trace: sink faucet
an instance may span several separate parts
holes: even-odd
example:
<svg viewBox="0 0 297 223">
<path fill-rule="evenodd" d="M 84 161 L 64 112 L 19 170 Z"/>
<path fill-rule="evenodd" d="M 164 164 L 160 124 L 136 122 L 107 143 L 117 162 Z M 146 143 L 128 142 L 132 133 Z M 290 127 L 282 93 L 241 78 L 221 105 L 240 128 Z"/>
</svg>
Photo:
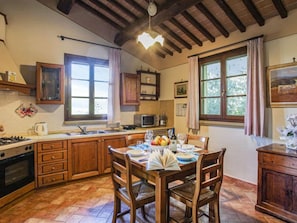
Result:
<svg viewBox="0 0 297 223">
<path fill-rule="evenodd" d="M 81 131 L 82 134 L 87 134 L 86 129 L 86 127 L 82 127 L 78 125 L 77 126 Z"/>
</svg>

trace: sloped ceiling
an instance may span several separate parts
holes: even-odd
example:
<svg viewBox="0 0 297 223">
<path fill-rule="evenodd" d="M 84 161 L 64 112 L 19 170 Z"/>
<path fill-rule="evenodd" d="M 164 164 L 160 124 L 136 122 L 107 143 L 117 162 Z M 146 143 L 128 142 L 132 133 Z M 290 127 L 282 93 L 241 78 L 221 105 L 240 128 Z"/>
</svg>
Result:
<svg viewBox="0 0 297 223">
<path fill-rule="evenodd" d="M 160 67 L 160 64 L 167 59 L 183 53 L 183 51 L 191 51 L 193 48 L 202 47 L 206 44 L 215 43 L 218 38 L 224 38 L 228 39 L 232 33 L 236 32 L 243 33 L 247 32 L 248 28 L 253 25 L 260 27 L 265 26 L 267 20 L 273 17 L 286 18 L 290 15 L 290 11 L 297 8 L 297 0 L 153 0 L 158 8 L 157 14 L 152 18 L 151 23 L 152 29 L 163 35 L 165 41 L 163 46 L 156 44 L 147 51 L 141 44 L 136 42 L 137 35 L 148 29 L 148 18 L 147 7 L 150 0 L 38 0 L 38 1 L 68 18 L 92 32 L 100 36 L 115 46 L 121 47 L 129 53 L 156 67 Z"/>
</svg>

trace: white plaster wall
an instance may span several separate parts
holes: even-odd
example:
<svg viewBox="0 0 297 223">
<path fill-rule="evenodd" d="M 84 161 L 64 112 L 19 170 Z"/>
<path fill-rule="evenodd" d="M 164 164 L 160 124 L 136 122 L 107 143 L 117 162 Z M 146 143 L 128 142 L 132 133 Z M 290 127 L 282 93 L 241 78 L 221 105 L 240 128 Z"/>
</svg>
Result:
<svg viewBox="0 0 297 223">
<path fill-rule="evenodd" d="M 9 1 L 5 0 L 0 0 L 0 12 L 6 14 L 8 22 L 6 33 L 6 45 L 12 57 L 18 66 L 23 65 L 34 65 L 38 62 L 64 64 L 64 53 L 74 54 L 106 59 L 108 58 L 108 48 L 67 40 L 63 41 L 56 36 L 61 35 L 107 45 L 114 46 L 113 44 L 106 41 L 67 19 L 63 16 L 49 9 L 45 6 L 36 1 L 18 0 Z M 7 134 L 17 135 L 31 133 L 32 126 L 37 122 L 44 121 L 48 122 L 49 132 L 72 129 L 76 129 L 76 126 L 68 126 L 64 125 L 64 105 L 35 105 L 35 96 L 26 96 L 15 92 L 5 91 L 0 91 L 0 124 L 4 125 Z M 137 69 L 154 69 L 133 56 L 122 50 L 121 53 L 121 72 L 130 72 L 135 73 Z M 16 108 L 22 104 L 29 107 L 30 103 L 34 104 L 39 112 L 32 118 L 27 117 L 21 118 L 14 112 Z M 121 112 L 122 124 L 132 124 L 134 111 Z M 98 127 L 106 127 L 98 124 L 90 126 L 93 128 Z M 97 27 L 100 28 L 100 23 Z"/>
<path fill-rule="evenodd" d="M 225 159 L 225 174 L 254 184 L 257 184 L 257 153 L 256 148 L 260 146 L 266 145 L 272 142 L 279 142 L 279 135 L 276 130 L 277 127 L 287 125 L 285 120 L 288 114 L 297 113 L 297 108 L 267 108 L 268 118 L 268 127 L 270 136 L 267 138 L 258 138 L 249 136 L 245 136 L 243 128 L 220 127 L 208 126 L 202 126 L 199 134 L 205 135 L 210 137 L 209 146 L 210 149 L 227 148 Z M 265 43 L 265 62 L 266 66 L 292 62 L 292 57 L 297 57 L 297 34 L 277 39 Z M 165 98 L 173 97 L 174 87 L 174 83 L 183 80 L 188 80 L 188 64 L 184 64 L 179 66 L 167 69 L 161 70 L 164 81 L 161 81 L 161 96 Z M 176 132 L 187 132 L 186 122 L 186 118 L 175 115 L 174 119 L 175 123 Z M 175 99 L 175 108 L 177 103 L 186 103 L 187 99 Z"/>
</svg>

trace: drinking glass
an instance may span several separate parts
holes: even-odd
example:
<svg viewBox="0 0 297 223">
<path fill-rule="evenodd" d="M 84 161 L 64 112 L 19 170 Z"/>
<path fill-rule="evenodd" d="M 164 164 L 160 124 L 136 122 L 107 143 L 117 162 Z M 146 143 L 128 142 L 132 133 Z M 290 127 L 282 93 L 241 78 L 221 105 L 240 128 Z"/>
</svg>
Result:
<svg viewBox="0 0 297 223">
<path fill-rule="evenodd" d="M 182 148 L 182 147 L 186 140 L 187 136 L 185 133 L 178 133 L 177 135 L 177 139 L 180 145 L 181 145 L 181 150 Z"/>
<path fill-rule="evenodd" d="M 145 140 L 146 144 L 150 145 L 152 140 L 153 140 L 153 131 L 151 130 L 146 130 L 145 136 Z"/>
</svg>

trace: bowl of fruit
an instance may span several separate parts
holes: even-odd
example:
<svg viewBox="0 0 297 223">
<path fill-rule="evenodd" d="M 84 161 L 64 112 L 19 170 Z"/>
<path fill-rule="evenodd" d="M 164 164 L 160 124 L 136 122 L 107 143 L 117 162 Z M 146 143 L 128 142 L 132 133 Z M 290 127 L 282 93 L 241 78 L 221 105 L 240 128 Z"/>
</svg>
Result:
<svg viewBox="0 0 297 223">
<path fill-rule="evenodd" d="M 155 136 L 153 140 L 151 142 L 151 147 L 152 151 L 157 150 L 161 151 L 161 152 L 166 148 L 167 148 L 170 143 L 170 139 L 166 136 L 165 135 L 161 136 L 157 135 L 159 136 Z"/>
</svg>

